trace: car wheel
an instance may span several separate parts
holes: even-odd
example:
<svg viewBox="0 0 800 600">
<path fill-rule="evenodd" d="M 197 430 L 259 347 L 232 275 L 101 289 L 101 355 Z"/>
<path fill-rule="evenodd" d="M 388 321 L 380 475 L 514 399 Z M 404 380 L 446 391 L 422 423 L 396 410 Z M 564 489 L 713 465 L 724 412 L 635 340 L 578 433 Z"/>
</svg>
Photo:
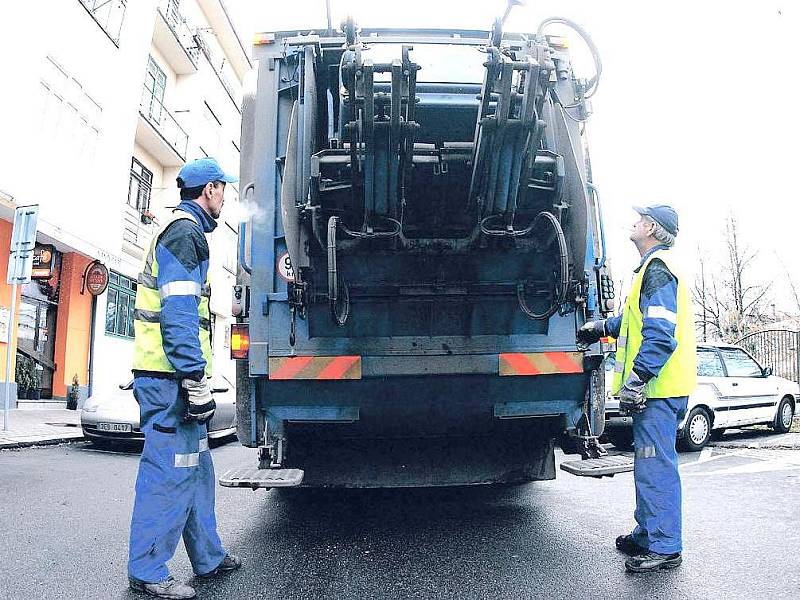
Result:
<svg viewBox="0 0 800 600">
<path fill-rule="evenodd" d="M 772 425 L 773 430 L 777 433 L 788 433 L 791 427 L 794 414 L 794 406 L 792 402 L 788 397 L 784 397 L 779 404 L 775 420 Z"/>
<path fill-rule="evenodd" d="M 690 412 L 685 425 L 683 435 L 679 441 L 678 445 L 681 450 L 696 452 L 702 449 L 710 439 L 712 428 L 711 418 L 706 410 L 700 407 L 696 407 Z"/>
<path fill-rule="evenodd" d="M 721 428 L 719 429 L 713 429 L 710 434 L 710 439 L 716 441 L 718 441 L 722 439 L 726 430 L 725 428 Z"/>
<path fill-rule="evenodd" d="M 609 440 L 616 449 L 623 450 L 630 450 L 633 445 L 633 432 L 631 427 L 618 427 L 616 428 L 609 428 L 605 432 Z"/>
</svg>

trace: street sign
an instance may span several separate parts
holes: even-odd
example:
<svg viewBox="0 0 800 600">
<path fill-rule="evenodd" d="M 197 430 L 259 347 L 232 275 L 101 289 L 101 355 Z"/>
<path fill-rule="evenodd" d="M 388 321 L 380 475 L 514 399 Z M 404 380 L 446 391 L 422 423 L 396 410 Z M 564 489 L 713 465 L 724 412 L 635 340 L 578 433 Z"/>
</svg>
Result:
<svg viewBox="0 0 800 600">
<path fill-rule="evenodd" d="M 39 205 L 30 205 L 18 207 L 15 212 L 14 224 L 11 242 L 7 275 L 7 284 L 25 284 L 30 282 L 33 263 L 33 252 L 36 242 L 36 235 Z"/>
<path fill-rule="evenodd" d="M 12 286 L 11 304 L 6 335 L 6 357 L 4 394 L 4 415 L 3 422 L 5 432 L 9 429 L 11 353 L 17 295 L 17 285 L 31 282 L 39 205 L 33 205 L 16 207 L 7 274 L 7 283 Z"/>
</svg>

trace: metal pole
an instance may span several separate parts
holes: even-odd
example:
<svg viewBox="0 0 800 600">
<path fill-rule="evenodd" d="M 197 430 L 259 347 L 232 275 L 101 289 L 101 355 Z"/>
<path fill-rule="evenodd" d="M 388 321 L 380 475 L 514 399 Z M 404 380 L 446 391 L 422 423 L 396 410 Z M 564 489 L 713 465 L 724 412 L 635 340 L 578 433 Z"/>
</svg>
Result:
<svg viewBox="0 0 800 600">
<path fill-rule="evenodd" d="M 327 25 L 328 27 L 327 34 L 329 37 L 333 35 L 331 12 L 330 0 L 326 0 Z"/>
<path fill-rule="evenodd" d="M 17 283 L 13 283 L 12 288 L 11 306 L 10 311 L 6 342 L 7 344 L 7 352 L 5 374 L 5 388 L 4 411 L 4 431 L 8 431 L 9 427 L 10 393 L 10 379 L 11 357 L 13 331 L 15 319 L 17 288 Z"/>
</svg>

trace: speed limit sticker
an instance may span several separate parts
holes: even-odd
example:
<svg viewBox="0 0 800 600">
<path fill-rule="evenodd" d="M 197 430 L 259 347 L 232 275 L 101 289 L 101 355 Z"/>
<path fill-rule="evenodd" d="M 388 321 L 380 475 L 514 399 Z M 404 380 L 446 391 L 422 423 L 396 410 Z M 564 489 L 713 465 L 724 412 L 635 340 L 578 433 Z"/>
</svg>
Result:
<svg viewBox="0 0 800 600">
<path fill-rule="evenodd" d="M 294 282 L 294 272 L 288 252 L 285 252 L 277 259 L 277 268 L 279 276 L 287 282 Z"/>
</svg>

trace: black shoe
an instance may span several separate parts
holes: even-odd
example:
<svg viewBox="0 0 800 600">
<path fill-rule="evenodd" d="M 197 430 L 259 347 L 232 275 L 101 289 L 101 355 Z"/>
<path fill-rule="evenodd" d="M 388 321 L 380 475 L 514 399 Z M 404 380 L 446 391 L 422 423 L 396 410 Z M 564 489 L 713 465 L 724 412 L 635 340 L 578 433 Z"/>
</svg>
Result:
<svg viewBox="0 0 800 600">
<path fill-rule="evenodd" d="M 645 554 L 628 558 L 625 562 L 625 566 L 627 571 L 639 573 L 671 569 L 678 567 L 682 561 L 681 553 L 667 554 L 661 554 L 653 552 L 649 552 Z"/>
<path fill-rule="evenodd" d="M 615 545 L 618 550 L 629 556 L 635 556 L 649 553 L 648 549 L 643 547 L 636 543 L 632 535 L 626 535 L 618 536 L 615 541 Z"/>
<path fill-rule="evenodd" d="M 204 574 L 198 574 L 197 576 L 201 578 L 210 578 L 220 574 L 236 570 L 242 566 L 242 561 L 237 555 L 227 554 L 226 555 L 220 564 L 216 568 L 209 572 Z"/>
</svg>

